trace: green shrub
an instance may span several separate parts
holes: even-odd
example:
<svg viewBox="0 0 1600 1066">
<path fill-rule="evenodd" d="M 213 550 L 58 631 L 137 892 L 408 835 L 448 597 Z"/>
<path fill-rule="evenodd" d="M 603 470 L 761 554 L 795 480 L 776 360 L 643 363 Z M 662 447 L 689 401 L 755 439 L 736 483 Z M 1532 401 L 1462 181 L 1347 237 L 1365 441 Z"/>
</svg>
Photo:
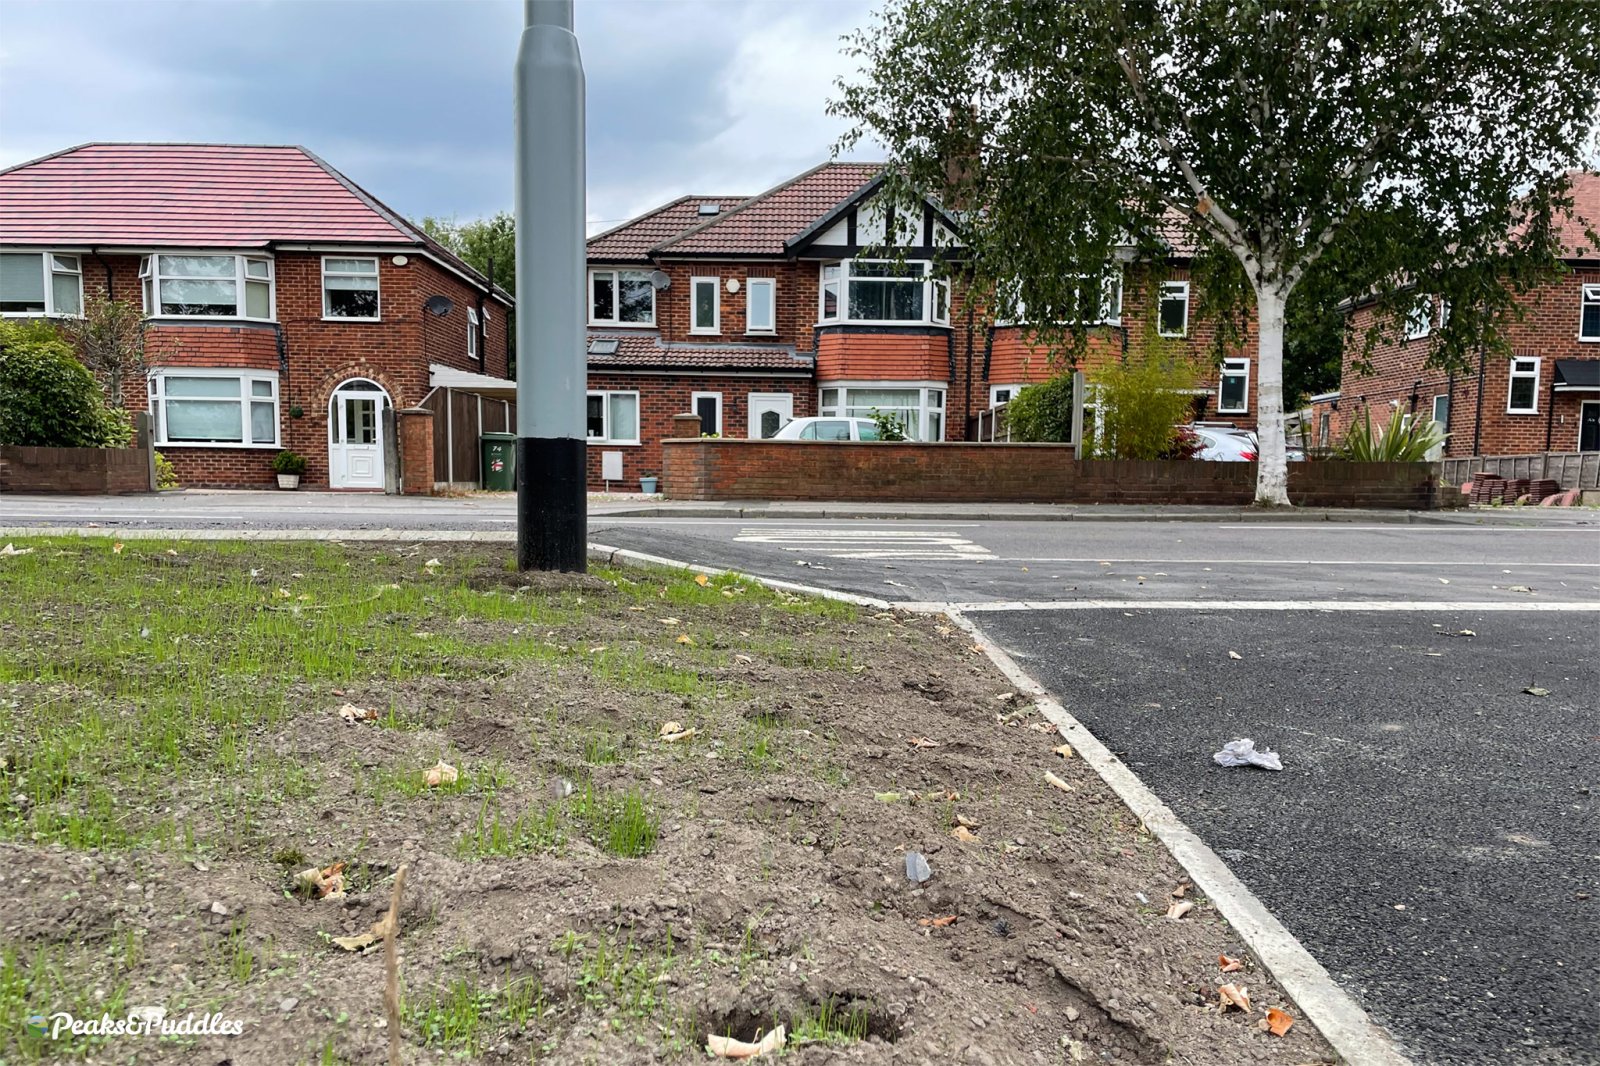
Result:
<svg viewBox="0 0 1600 1066">
<path fill-rule="evenodd" d="M 1095 456 L 1103 458 L 1148 460 L 1174 456 L 1180 427 L 1192 414 L 1193 392 L 1199 376 L 1195 368 L 1182 360 L 1150 354 L 1141 360 L 1115 363 L 1097 372 L 1092 381 L 1097 390 L 1098 428 L 1093 448 Z"/>
<path fill-rule="evenodd" d="M 877 428 L 878 435 L 877 439 L 881 441 L 898 442 L 907 440 L 901 416 L 891 413 L 887 413 L 874 408 L 869 416 Z"/>
<path fill-rule="evenodd" d="M 154 457 L 158 490 L 172 489 L 180 487 L 180 482 L 177 476 L 175 468 L 171 461 L 159 452 L 155 452 Z"/>
<path fill-rule="evenodd" d="M 134 434 L 128 413 L 109 408 L 98 383 L 47 321 L 0 322 L 0 444 L 54 447 L 125 447 Z"/>
<path fill-rule="evenodd" d="M 1024 387 L 1006 405 L 1006 422 L 1012 441 L 1031 442 L 1069 442 L 1072 438 L 1073 402 L 1072 372 L 1065 372 L 1043 383 Z"/>
<path fill-rule="evenodd" d="M 1448 436 L 1438 424 L 1430 419 L 1418 419 L 1395 412 L 1381 432 L 1373 434 L 1369 409 L 1363 409 L 1361 418 L 1353 422 L 1338 450 L 1339 456 L 1349 461 L 1370 462 L 1426 462 L 1429 456 Z"/>
<path fill-rule="evenodd" d="M 275 473 L 289 475 L 303 475 L 308 467 L 306 458 L 290 450 L 285 449 L 276 454 L 272 462 L 272 467 Z"/>
</svg>

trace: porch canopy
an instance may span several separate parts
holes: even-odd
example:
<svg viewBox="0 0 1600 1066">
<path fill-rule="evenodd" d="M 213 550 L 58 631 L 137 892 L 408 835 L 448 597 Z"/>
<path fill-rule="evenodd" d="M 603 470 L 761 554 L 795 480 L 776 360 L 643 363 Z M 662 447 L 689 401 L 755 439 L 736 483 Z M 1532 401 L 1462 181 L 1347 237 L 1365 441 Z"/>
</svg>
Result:
<svg viewBox="0 0 1600 1066">
<path fill-rule="evenodd" d="M 473 393 L 487 398 L 509 401 L 516 401 L 516 381 L 458 369 L 439 364 L 430 364 L 430 387 L 434 389 L 445 389 Z"/>
<path fill-rule="evenodd" d="M 1556 359 L 1555 364 L 1555 375 L 1553 386 L 1554 391 L 1589 391 L 1600 392 L 1600 359 Z"/>
</svg>

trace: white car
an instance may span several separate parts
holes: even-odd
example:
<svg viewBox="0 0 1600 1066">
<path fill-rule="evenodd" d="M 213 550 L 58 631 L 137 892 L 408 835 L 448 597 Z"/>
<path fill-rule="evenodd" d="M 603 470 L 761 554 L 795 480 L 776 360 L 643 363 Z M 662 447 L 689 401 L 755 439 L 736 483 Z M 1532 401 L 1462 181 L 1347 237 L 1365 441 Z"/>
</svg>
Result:
<svg viewBox="0 0 1600 1066">
<path fill-rule="evenodd" d="M 876 423 L 869 419 L 834 417 L 806 417 L 791 420 L 769 439 L 778 440 L 876 441 L 880 439 L 879 431 Z"/>
<path fill-rule="evenodd" d="M 1182 428 L 1198 438 L 1202 447 L 1196 458 L 1207 461 L 1254 462 L 1258 456 L 1258 448 L 1254 435 L 1246 431 L 1217 426 L 1189 425 Z"/>
</svg>

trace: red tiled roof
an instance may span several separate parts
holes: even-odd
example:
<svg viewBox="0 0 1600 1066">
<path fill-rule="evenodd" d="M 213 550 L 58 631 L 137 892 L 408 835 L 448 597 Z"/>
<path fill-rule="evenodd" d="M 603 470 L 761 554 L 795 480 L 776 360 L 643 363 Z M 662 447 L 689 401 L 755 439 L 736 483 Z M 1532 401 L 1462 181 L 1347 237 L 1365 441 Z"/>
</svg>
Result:
<svg viewBox="0 0 1600 1066">
<path fill-rule="evenodd" d="M 709 218 L 699 214 L 700 204 L 717 203 L 723 213 L 748 200 L 748 196 L 683 196 L 588 239 L 586 247 L 588 259 L 596 261 L 648 260 L 650 249 Z"/>
<path fill-rule="evenodd" d="M 689 254 L 784 254 L 784 241 L 798 234 L 860 189 L 882 169 L 881 164 L 827 162 L 747 201 L 736 208 L 655 246 L 662 255 Z"/>
<path fill-rule="evenodd" d="M 587 360 L 590 370 L 671 369 L 753 369 L 810 373 L 814 364 L 810 356 L 797 354 L 793 347 L 776 345 L 666 344 L 655 333 L 619 332 L 610 333 L 590 333 Z M 593 351 L 595 341 L 617 341 L 617 352 L 610 354 L 598 354 Z"/>
<path fill-rule="evenodd" d="M 276 241 L 305 241 L 416 244 L 420 236 L 336 171 L 301 147 L 181 144 L 88 144 L 0 171 L 0 243 L 19 245 L 78 244 L 208 247 L 256 247 Z"/>
</svg>

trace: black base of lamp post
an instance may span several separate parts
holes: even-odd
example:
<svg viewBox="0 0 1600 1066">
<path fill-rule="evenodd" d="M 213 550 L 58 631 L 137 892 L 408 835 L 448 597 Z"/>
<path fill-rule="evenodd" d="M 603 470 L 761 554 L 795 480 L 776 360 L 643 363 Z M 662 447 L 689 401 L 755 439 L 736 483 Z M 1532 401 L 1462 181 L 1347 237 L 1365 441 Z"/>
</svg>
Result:
<svg viewBox="0 0 1600 1066">
<path fill-rule="evenodd" d="M 567 438 L 523 438 L 517 440 L 517 508 L 518 520 L 517 563 L 519 570 L 583 572 L 587 563 L 587 501 L 586 440 Z"/>
</svg>

